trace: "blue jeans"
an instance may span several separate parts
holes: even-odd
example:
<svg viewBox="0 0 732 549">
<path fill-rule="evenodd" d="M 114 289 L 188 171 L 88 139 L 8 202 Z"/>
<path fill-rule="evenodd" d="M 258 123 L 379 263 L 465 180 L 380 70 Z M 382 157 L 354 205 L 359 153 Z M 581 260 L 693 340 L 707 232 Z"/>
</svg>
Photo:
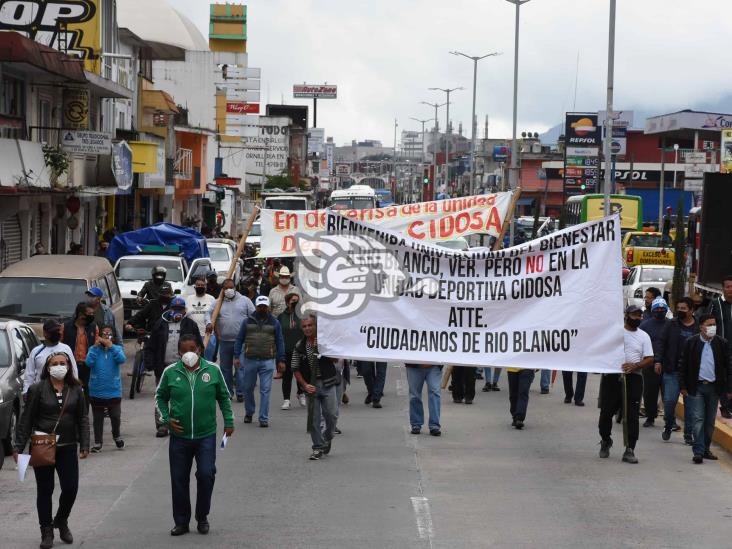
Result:
<svg viewBox="0 0 732 549">
<path fill-rule="evenodd" d="M 661 381 L 663 388 L 664 415 L 665 429 L 671 430 L 676 424 L 676 407 L 680 393 L 680 388 L 678 376 L 677 372 L 669 373 L 663 372 Z M 692 421 L 690 413 L 690 409 L 685 403 L 684 410 L 684 435 L 692 435 Z"/>
<path fill-rule="evenodd" d="M 233 369 L 234 347 L 235 342 L 220 340 L 219 343 L 219 365 L 230 394 L 233 394 Z M 237 395 L 243 395 L 241 387 L 237 382 Z"/>
<path fill-rule="evenodd" d="M 507 373 L 509 388 L 510 412 L 513 420 L 525 420 L 529 399 L 529 390 L 535 376 L 534 370 L 530 369 L 523 369 L 517 372 L 509 372 Z"/>
<path fill-rule="evenodd" d="M 322 386 L 322 381 L 317 381 L 313 384 L 316 388 L 316 393 L 312 395 L 308 395 L 312 409 L 312 420 L 308 430 L 310 431 L 313 450 L 323 450 L 333 438 L 337 420 L 338 408 L 337 386 L 333 386 L 326 388 Z M 325 428 L 323 430 L 323 420 L 325 424 Z"/>
<path fill-rule="evenodd" d="M 497 385 L 501 373 L 503 368 L 499 368 L 495 367 L 497 368 L 493 368 L 493 372 L 492 383 Z M 483 367 L 484 375 L 486 384 L 491 381 L 491 371 L 492 367 Z"/>
<path fill-rule="evenodd" d="M 196 468 L 197 490 L 195 516 L 197 521 L 205 520 L 209 514 L 216 473 L 216 434 L 196 439 L 187 439 L 176 436 L 171 433 L 169 444 L 169 458 L 172 493 L 173 517 L 176 525 L 188 525 L 191 517 L 190 488 L 189 490 L 190 475 L 194 458 L 196 462 Z"/>
<path fill-rule="evenodd" d="M 540 385 L 540 390 L 549 390 L 550 386 L 551 378 L 551 370 L 541 370 Z"/>
<path fill-rule="evenodd" d="M 380 401 L 383 396 L 387 370 L 387 362 L 375 362 L 357 361 L 357 368 L 363 377 L 369 395 L 371 395 L 374 401 Z"/>
<path fill-rule="evenodd" d="M 266 422 L 269 420 L 268 413 L 272 381 L 275 370 L 275 359 L 251 359 L 242 357 L 241 361 L 240 374 L 242 381 L 242 391 L 244 396 L 245 412 L 246 416 L 253 416 L 256 406 L 254 396 L 254 389 L 259 375 L 260 400 L 260 405 L 259 422 Z"/>
<path fill-rule="evenodd" d="M 691 410 L 693 441 L 693 455 L 702 455 L 709 450 L 715 426 L 716 412 L 719 398 L 715 384 L 700 384 L 697 386 L 696 395 L 689 394 L 686 399 L 687 405 Z"/>
<path fill-rule="evenodd" d="M 422 399 L 422 392 L 424 383 L 427 383 L 428 396 L 429 426 L 429 430 L 440 429 L 440 393 L 441 371 L 440 367 L 435 365 L 429 368 L 411 367 L 406 367 L 406 371 L 410 397 L 409 404 L 410 423 L 412 427 L 417 427 L 421 428 L 424 423 L 424 409 Z"/>
</svg>

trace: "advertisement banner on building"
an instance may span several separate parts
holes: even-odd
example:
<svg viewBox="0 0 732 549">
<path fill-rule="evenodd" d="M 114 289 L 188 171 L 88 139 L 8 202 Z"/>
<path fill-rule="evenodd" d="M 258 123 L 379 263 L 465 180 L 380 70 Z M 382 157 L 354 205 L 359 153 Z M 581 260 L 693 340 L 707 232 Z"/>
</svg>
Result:
<svg viewBox="0 0 732 549">
<path fill-rule="evenodd" d="M 287 173 L 290 148 L 290 117 L 276 117 L 260 116 L 256 135 L 243 135 L 241 141 L 243 147 L 246 151 L 246 184 L 261 185 L 265 182 L 266 176 L 279 176 Z"/>
<path fill-rule="evenodd" d="M 76 88 L 64 88 L 63 93 L 62 114 L 63 118 L 62 127 L 70 129 L 77 129 L 84 130 L 88 129 L 89 121 L 89 94 L 88 90 Z"/>
<path fill-rule="evenodd" d="M 132 157 L 132 150 L 125 140 L 112 145 L 112 171 L 116 182 L 119 189 L 126 190 L 132 186 L 133 182 Z"/>
<path fill-rule="evenodd" d="M 732 129 L 725 129 L 721 131 L 721 173 L 732 173 Z"/>
<path fill-rule="evenodd" d="M 567 113 L 565 120 L 564 195 L 569 196 L 579 194 L 594 193 L 598 187 L 599 176 L 598 163 L 598 155 L 601 142 L 601 131 L 598 125 L 598 115 L 594 113 Z"/>
<path fill-rule="evenodd" d="M 245 114 L 258 114 L 260 111 L 260 107 L 259 103 L 248 103 L 240 101 L 226 101 L 226 114 L 236 114 L 240 115 Z"/>
<path fill-rule="evenodd" d="M 83 130 L 63 130 L 62 134 L 61 147 L 68 153 L 87 154 L 91 155 L 110 154 L 112 146 L 111 139 L 111 135 L 102 132 L 98 132 Z"/>
<path fill-rule="evenodd" d="M 335 173 L 340 176 L 343 175 L 350 175 L 351 173 L 351 168 L 350 164 L 336 164 L 335 167 Z"/>
<path fill-rule="evenodd" d="M 293 85 L 293 98 L 309 98 L 332 99 L 337 99 L 337 85 L 332 85 L 324 84 L 320 85 L 300 84 Z"/>
<path fill-rule="evenodd" d="M 71 56 L 84 60 L 85 69 L 99 75 L 101 71 L 101 63 L 98 55 L 101 50 L 101 20 L 102 14 L 100 8 L 101 0 L 24 0 L 20 1 L 4 2 L 0 10 L 0 31 L 14 31 L 19 32 L 37 42 L 63 52 Z"/>
<path fill-rule="evenodd" d="M 339 213 L 349 218 L 360 219 L 372 224 L 406 234 L 418 241 L 443 241 L 473 234 L 487 234 L 497 237 L 505 220 L 511 199 L 512 193 L 503 192 L 491 194 L 362 210 L 341 210 Z M 260 255 L 265 257 L 296 256 L 295 236 L 302 234 L 312 236 L 323 229 L 327 210 L 298 211 L 264 210 L 260 212 L 262 234 Z"/>
<path fill-rule="evenodd" d="M 494 145 L 493 150 L 493 160 L 496 162 L 507 162 L 509 155 L 509 147 L 504 145 Z"/>
<path fill-rule="evenodd" d="M 620 373 L 624 360 L 622 314 L 621 257 L 620 221 L 616 215 L 584 223 L 506 250 L 459 253 L 417 242 L 393 230 L 376 230 L 370 225 L 332 213 L 327 216 L 325 231 L 318 242 L 319 254 L 299 256 L 297 276 L 306 305 L 303 314 L 311 311 L 318 315 L 318 351 L 330 357 L 401 362 L 481 366 L 487 364 L 511 368 L 571 370 L 598 373 Z M 592 303 L 592 314 L 588 314 L 587 304 Z"/>
<path fill-rule="evenodd" d="M 325 139 L 325 130 L 322 128 L 311 128 L 308 133 L 309 133 L 308 140 L 308 154 L 309 156 L 317 154 L 319 155 L 324 153 L 323 147 Z"/>
<path fill-rule="evenodd" d="M 326 142 L 324 146 L 325 148 L 326 159 L 329 172 L 332 172 L 334 168 L 334 154 L 335 144 L 332 142 Z"/>
</svg>

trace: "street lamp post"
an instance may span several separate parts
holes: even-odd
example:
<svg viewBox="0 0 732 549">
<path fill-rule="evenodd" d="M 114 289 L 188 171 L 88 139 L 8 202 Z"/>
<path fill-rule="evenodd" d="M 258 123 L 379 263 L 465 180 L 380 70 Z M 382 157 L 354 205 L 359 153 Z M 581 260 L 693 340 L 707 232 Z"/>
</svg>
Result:
<svg viewBox="0 0 732 549">
<path fill-rule="evenodd" d="M 462 52 L 456 51 L 451 51 L 450 53 L 457 56 L 463 56 L 473 61 L 473 87 L 471 127 L 472 131 L 471 140 L 471 157 L 469 194 L 473 196 L 475 188 L 475 168 L 476 140 L 477 128 L 475 111 L 476 107 L 477 75 L 477 65 L 479 61 L 487 57 L 497 56 L 502 54 L 499 52 L 494 52 L 481 56 L 470 56 Z"/>
<path fill-rule="evenodd" d="M 677 170 L 678 158 L 679 144 L 674 144 L 673 149 L 674 147 L 674 168 L 673 185 L 674 189 L 676 189 L 677 181 Z"/>
<path fill-rule="evenodd" d="M 451 88 L 441 88 L 433 87 L 428 90 L 437 91 L 442 91 L 446 93 L 446 148 L 444 170 L 444 181 L 445 189 L 446 191 L 449 181 L 449 159 L 450 137 L 450 121 L 449 117 L 450 101 L 450 92 L 465 89 L 461 87 Z"/>
<path fill-rule="evenodd" d="M 528 2 L 530 0 L 506 0 L 515 5 L 515 33 L 514 56 L 513 111 L 513 127 L 512 136 L 511 163 L 509 175 L 509 184 L 512 190 L 518 186 L 518 154 L 517 131 L 517 104 L 519 41 L 520 6 Z M 514 228 L 512 223 L 511 229 Z M 514 230 L 511 230 L 512 235 Z"/>
<path fill-rule="evenodd" d="M 612 173 L 611 164 L 611 153 L 613 118 L 613 99 L 614 77 L 615 25 L 616 4 L 616 0 L 610 0 L 609 29 L 608 64 L 607 89 L 607 98 L 605 122 L 604 150 L 603 154 L 605 162 L 604 193 L 604 216 L 610 215 L 610 194 Z"/>
<path fill-rule="evenodd" d="M 433 134 L 433 143 L 434 149 L 432 157 L 432 165 L 433 177 L 436 177 L 437 173 L 437 151 L 439 136 L 439 127 L 438 112 L 438 108 L 446 105 L 446 103 L 441 104 L 437 103 L 431 103 L 423 101 L 420 103 L 433 107 L 435 110 L 435 115 L 434 120 L 435 124 Z"/>
<path fill-rule="evenodd" d="M 429 118 L 431 119 L 421 119 L 410 117 L 410 119 L 421 123 L 422 128 L 421 137 L 421 150 L 420 161 L 422 168 L 424 168 L 425 160 L 425 123 L 436 119 Z M 412 190 L 410 184 L 410 193 Z"/>
<path fill-rule="evenodd" d="M 396 118 L 394 120 L 394 142 L 393 157 L 392 168 L 395 187 L 394 188 L 394 192 L 396 192 L 396 169 L 397 147 L 397 134 L 398 122 Z M 391 187 L 391 178 L 390 176 L 389 187 Z"/>
</svg>

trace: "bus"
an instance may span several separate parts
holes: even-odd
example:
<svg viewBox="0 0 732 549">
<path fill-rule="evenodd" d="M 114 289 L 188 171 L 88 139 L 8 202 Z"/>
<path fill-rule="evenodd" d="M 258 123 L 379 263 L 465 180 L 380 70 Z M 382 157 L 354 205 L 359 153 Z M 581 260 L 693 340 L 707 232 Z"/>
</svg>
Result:
<svg viewBox="0 0 732 549">
<path fill-rule="evenodd" d="M 372 187 L 365 185 L 353 185 L 347 189 L 334 190 L 330 195 L 329 206 L 334 209 L 369 209 L 376 208 L 377 195 Z"/>
<path fill-rule="evenodd" d="M 565 226 L 571 226 L 604 217 L 604 194 L 589 194 L 587 195 L 578 195 L 569 197 L 565 205 Z M 610 213 L 620 212 L 621 222 L 621 231 L 643 231 L 642 216 L 642 200 L 640 196 L 610 194 Z"/>
<path fill-rule="evenodd" d="M 390 189 L 375 189 L 376 194 L 379 207 L 387 207 L 393 205 L 394 203 Z"/>
</svg>

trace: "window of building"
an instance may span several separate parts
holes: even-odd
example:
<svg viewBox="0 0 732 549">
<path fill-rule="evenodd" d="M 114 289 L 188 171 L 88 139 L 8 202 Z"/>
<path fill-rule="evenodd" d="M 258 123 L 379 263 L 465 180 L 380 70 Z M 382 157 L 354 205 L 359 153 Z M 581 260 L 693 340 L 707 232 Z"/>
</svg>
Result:
<svg viewBox="0 0 732 549">
<path fill-rule="evenodd" d="M 0 137 L 7 138 L 23 138 L 25 125 L 25 110 L 24 85 L 22 81 L 7 75 L 3 74 L 0 83 Z"/>
<path fill-rule="evenodd" d="M 51 140 L 51 133 L 50 128 L 53 126 L 52 121 L 52 111 L 51 102 L 45 98 L 39 98 L 38 107 L 38 121 L 39 129 L 38 133 L 39 141 L 46 144 L 52 143 Z"/>
</svg>

